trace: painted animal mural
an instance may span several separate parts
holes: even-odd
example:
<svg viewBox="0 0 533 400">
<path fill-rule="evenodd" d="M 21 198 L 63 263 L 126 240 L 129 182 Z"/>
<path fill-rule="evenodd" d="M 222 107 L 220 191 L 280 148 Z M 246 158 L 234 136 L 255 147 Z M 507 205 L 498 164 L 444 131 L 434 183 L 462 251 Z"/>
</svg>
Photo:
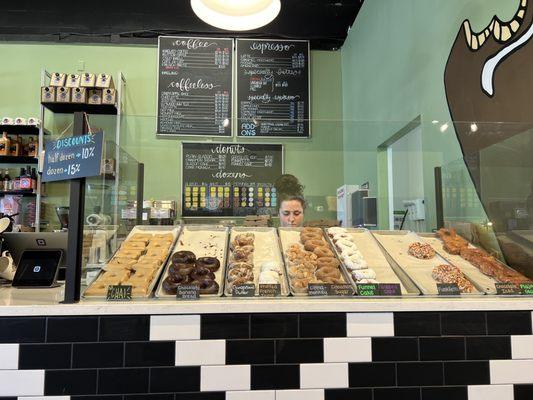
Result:
<svg viewBox="0 0 533 400">
<path fill-rule="evenodd" d="M 533 0 L 517 0 L 517 11 L 509 21 L 503 21 L 495 16 L 486 27 L 478 32 L 474 31 L 469 20 L 464 21 L 452 46 L 445 70 L 444 79 L 447 101 L 457 137 L 461 147 L 465 163 L 486 213 L 493 226 L 501 249 L 508 263 L 533 278 L 533 245 L 522 242 L 510 233 L 531 229 L 533 237 L 533 37 Z M 504 182 L 509 198 L 505 199 L 488 196 L 482 188 L 491 178 L 481 156 L 488 153 L 487 148 L 497 163 L 490 166 L 494 172 L 499 165 L 507 171 L 518 171 L 521 179 L 509 179 Z M 523 193 L 530 189 L 530 195 L 525 194 L 522 199 L 508 199 L 517 193 Z M 511 146 L 507 143 L 515 143 L 515 149 Z"/>
</svg>

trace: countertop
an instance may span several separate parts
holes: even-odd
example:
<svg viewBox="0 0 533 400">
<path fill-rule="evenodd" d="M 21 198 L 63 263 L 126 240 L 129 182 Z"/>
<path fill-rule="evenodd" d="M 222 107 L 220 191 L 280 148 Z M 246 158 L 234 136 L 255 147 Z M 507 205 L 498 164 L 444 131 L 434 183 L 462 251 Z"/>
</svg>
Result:
<svg viewBox="0 0 533 400">
<path fill-rule="evenodd" d="M 19 289 L 3 286 L 0 290 L 0 316 L 84 315 L 143 314 L 149 315 L 160 314 L 200 314 L 223 313 L 267 313 L 300 312 L 391 312 L 414 311 L 463 311 L 512 310 L 533 310 L 533 297 L 515 297 L 473 296 L 466 298 L 451 298 L 420 296 L 397 298 L 363 298 L 359 297 L 341 298 L 324 298 L 294 297 L 271 299 L 248 299 L 216 298 L 195 300 L 191 301 L 150 299 L 125 302 L 113 302 L 90 300 L 82 300 L 75 304 L 61 304 L 64 287 L 48 289 Z"/>
</svg>

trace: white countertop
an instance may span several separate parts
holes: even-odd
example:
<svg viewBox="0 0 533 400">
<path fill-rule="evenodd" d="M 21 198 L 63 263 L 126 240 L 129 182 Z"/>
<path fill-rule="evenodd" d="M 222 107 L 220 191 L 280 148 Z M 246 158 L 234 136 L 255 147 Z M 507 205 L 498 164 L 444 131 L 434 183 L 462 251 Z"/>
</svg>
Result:
<svg viewBox="0 0 533 400">
<path fill-rule="evenodd" d="M 0 291 L 0 316 L 86 315 L 119 314 L 197 314 L 220 313 L 271 313 L 294 312 L 381 312 L 416 311 L 466 311 L 503 310 L 533 310 L 533 297 L 510 297 L 474 296 L 467 298 L 439 298 L 423 296 L 396 298 L 363 298 L 359 297 L 326 299 L 322 298 L 295 297 L 272 299 L 246 299 L 216 298 L 191 301 L 150 299 L 141 301 L 121 302 L 112 302 L 89 300 L 84 300 L 76 304 L 60 304 L 63 298 L 63 287 L 48 289 L 18 289 L 4 286 Z"/>
</svg>

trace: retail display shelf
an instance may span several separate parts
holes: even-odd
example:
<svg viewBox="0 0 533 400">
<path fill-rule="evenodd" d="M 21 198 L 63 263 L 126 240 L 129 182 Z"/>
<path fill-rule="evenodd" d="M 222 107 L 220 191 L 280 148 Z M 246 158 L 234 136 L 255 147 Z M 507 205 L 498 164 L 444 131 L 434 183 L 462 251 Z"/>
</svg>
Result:
<svg viewBox="0 0 533 400">
<path fill-rule="evenodd" d="M 42 103 L 42 106 L 55 113 L 72 113 L 81 111 L 90 114 L 113 115 L 117 115 L 117 107 L 114 105 L 103 104 L 99 105 L 94 104 L 60 103 Z"/>
<path fill-rule="evenodd" d="M 21 190 L 19 191 L 0 191 L 0 196 L 9 195 L 20 195 L 25 196 L 32 197 L 37 195 L 37 193 L 31 191 L 27 191 Z"/>
<path fill-rule="evenodd" d="M 0 133 L 5 132 L 9 135 L 16 135 L 35 136 L 39 136 L 39 129 L 37 126 L 29 125 L 4 125 L 0 124 Z M 44 135 L 51 135 L 47 130 L 43 130 Z"/>
<path fill-rule="evenodd" d="M 0 164 L 37 164 L 38 162 L 38 158 L 29 156 L 0 156 Z"/>
</svg>

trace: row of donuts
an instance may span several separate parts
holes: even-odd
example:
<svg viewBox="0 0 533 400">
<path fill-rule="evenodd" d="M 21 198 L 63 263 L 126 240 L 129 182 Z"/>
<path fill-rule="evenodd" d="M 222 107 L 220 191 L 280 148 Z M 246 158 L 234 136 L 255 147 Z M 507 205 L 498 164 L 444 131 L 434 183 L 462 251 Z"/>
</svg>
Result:
<svg viewBox="0 0 533 400">
<path fill-rule="evenodd" d="M 230 292 L 232 290 L 233 286 L 254 283 L 254 260 L 253 262 L 255 246 L 254 248 L 255 235 L 252 233 L 245 233 L 237 234 L 231 242 L 230 247 L 230 253 L 229 262 L 227 268 L 227 287 Z"/>
<path fill-rule="evenodd" d="M 159 270 L 169 254 L 169 250 L 174 240 L 174 235 L 171 233 L 154 234 L 150 233 L 134 233 L 124 242 L 108 264 L 104 267 L 103 271 L 96 280 L 91 283 L 84 293 L 84 296 L 105 296 L 110 285 L 131 285 L 133 296 L 148 296 L 151 290 L 153 281 L 157 278 Z"/>
<path fill-rule="evenodd" d="M 338 251 L 341 259 L 346 267 L 350 272 L 353 278 L 356 283 L 379 283 L 376 279 L 376 273 L 373 269 L 368 267 L 368 265 L 352 237 L 345 228 L 337 227 L 332 227 L 327 230 L 328 234 Z"/>
<path fill-rule="evenodd" d="M 289 246 L 286 252 L 286 256 L 289 262 L 289 272 L 290 283 L 293 291 L 303 293 L 307 292 L 309 283 L 326 283 L 337 284 L 346 283 L 340 269 L 340 264 L 329 245 L 326 241 L 321 228 L 305 227 L 300 231 L 299 238 L 299 242 L 293 243 Z"/>
</svg>

